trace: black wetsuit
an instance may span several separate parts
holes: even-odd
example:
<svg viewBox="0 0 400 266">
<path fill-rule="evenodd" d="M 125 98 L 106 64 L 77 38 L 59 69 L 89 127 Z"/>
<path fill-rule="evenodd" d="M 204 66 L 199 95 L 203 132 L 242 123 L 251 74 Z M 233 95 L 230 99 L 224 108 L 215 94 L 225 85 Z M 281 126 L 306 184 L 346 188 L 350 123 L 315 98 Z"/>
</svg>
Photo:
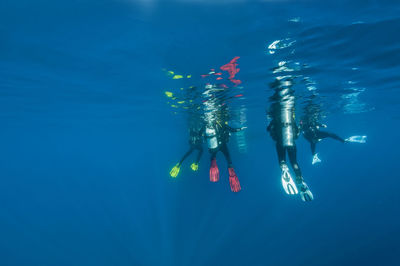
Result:
<svg viewBox="0 0 400 266">
<path fill-rule="evenodd" d="M 204 128 L 199 129 L 191 128 L 190 127 L 189 134 L 189 143 L 190 147 L 188 151 L 186 152 L 182 158 L 179 163 L 180 166 L 186 158 L 195 150 L 198 150 L 198 154 L 196 160 L 194 162 L 198 164 L 201 158 L 203 151 L 203 147 L 202 145 L 204 141 Z"/>
<path fill-rule="evenodd" d="M 229 141 L 230 133 L 234 133 L 243 130 L 243 128 L 233 128 L 225 124 L 221 125 L 223 126 L 219 126 L 219 125 L 215 127 L 216 131 L 216 135 L 218 142 L 218 147 L 213 149 L 209 149 L 209 151 L 211 155 L 211 161 L 215 159 L 218 152 L 219 150 L 223 153 L 228 164 L 228 168 L 232 168 L 232 162 L 227 144 Z"/>
<path fill-rule="evenodd" d="M 311 150 L 313 155 L 317 154 L 316 153 L 316 144 L 321 140 L 325 138 L 331 138 L 339 141 L 345 144 L 345 140 L 337 135 L 336 134 L 324 131 L 321 131 L 319 128 L 324 126 L 321 124 L 312 122 L 306 123 L 303 122 L 301 128 L 303 135 L 306 139 L 306 140 L 310 142 Z"/>
</svg>

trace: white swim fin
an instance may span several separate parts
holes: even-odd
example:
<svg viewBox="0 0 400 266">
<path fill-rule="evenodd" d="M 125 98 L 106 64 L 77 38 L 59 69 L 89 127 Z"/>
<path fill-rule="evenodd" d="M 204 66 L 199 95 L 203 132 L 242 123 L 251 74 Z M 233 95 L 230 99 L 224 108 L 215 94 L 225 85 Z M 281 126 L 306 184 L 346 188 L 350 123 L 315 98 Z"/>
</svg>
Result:
<svg viewBox="0 0 400 266">
<path fill-rule="evenodd" d="M 366 143 L 367 137 L 368 136 L 352 136 L 344 140 L 347 142 L 358 143 Z"/>
<path fill-rule="evenodd" d="M 303 181 L 300 185 L 300 194 L 302 201 L 306 202 L 307 201 L 312 201 L 314 199 L 313 195 L 311 191 L 308 187 L 307 184 Z"/>
<path fill-rule="evenodd" d="M 312 165 L 313 165 L 317 163 L 320 163 L 321 161 L 319 157 L 318 158 L 318 153 L 317 153 L 313 156 Z"/>
<path fill-rule="evenodd" d="M 282 185 L 284 189 L 287 194 L 292 195 L 298 194 L 298 190 L 296 185 L 293 180 L 290 174 L 289 169 L 286 164 L 281 165 L 281 167 L 282 171 L 281 176 Z"/>
</svg>

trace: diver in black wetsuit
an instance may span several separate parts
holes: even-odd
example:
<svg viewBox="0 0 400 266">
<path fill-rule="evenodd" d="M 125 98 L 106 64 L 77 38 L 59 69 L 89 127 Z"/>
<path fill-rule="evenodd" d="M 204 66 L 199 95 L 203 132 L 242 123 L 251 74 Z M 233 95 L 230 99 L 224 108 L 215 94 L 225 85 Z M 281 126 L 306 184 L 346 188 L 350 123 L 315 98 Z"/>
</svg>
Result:
<svg viewBox="0 0 400 266">
<path fill-rule="evenodd" d="M 246 127 L 238 128 L 233 128 L 227 125 L 227 123 L 224 123 L 224 124 L 220 126 L 219 124 L 215 126 L 214 126 L 216 133 L 215 135 L 211 135 L 206 137 L 211 139 L 216 138 L 217 140 L 218 146 L 215 148 L 211 148 L 209 149 L 211 156 L 211 160 L 215 159 L 218 152 L 219 151 L 221 151 L 224 155 L 226 159 L 228 166 L 228 168 L 232 167 L 232 162 L 228 148 L 227 144 L 229 141 L 230 133 L 233 133 L 238 132 L 244 129 Z"/>
<path fill-rule="evenodd" d="M 229 126 L 227 122 L 221 122 L 215 121 L 210 123 L 206 127 L 206 137 L 211 159 L 210 174 L 210 182 L 217 182 L 219 179 L 219 170 L 216 161 L 216 156 L 219 151 L 223 153 L 228 165 L 229 179 L 232 192 L 239 192 L 241 188 L 239 180 L 234 170 L 231 158 L 227 144 L 229 141 L 230 133 L 239 132 L 247 127 L 233 128 Z"/>
<path fill-rule="evenodd" d="M 294 140 L 298 138 L 298 128 L 294 121 L 287 123 L 280 121 L 280 119 L 273 118 L 268 126 L 267 130 L 270 134 L 271 138 L 276 142 L 276 149 L 280 166 L 286 165 L 286 153 L 287 153 L 291 164 L 296 175 L 296 181 L 302 182 L 302 174 L 299 166 L 297 160 L 297 149 Z M 289 138 L 293 139 L 290 142 L 293 144 L 285 145 L 283 141 L 284 137 L 281 132 L 286 130 L 292 131 L 293 136 Z"/>
<path fill-rule="evenodd" d="M 306 140 L 309 141 L 311 147 L 311 151 L 313 156 L 313 164 L 314 164 L 322 161 L 318 158 L 318 154 L 316 151 L 316 144 L 320 141 L 325 138 L 331 138 L 341 142 L 345 144 L 346 140 L 333 133 L 325 131 L 321 131 L 320 129 L 321 127 L 326 128 L 327 126 L 316 121 L 311 121 L 307 119 L 304 120 L 301 120 L 300 124 L 302 133 Z"/>
<path fill-rule="evenodd" d="M 282 184 L 287 194 L 297 194 L 297 190 L 296 184 L 300 188 L 300 194 L 303 201 L 309 201 L 313 200 L 313 196 L 307 185 L 304 181 L 300 168 L 297 161 L 297 150 L 295 142 L 299 135 L 299 129 L 296 124 L 295 117 L 295 102 L 294 91 L 291 89 L 292 81 L 290 80 L 283 81 L 277 80 L 271 85 L 275 90 L 274 95 L 270 98 L 273 102 L 268 114 L 271 119 L 267 129 L 273 139 L 276 143 L 276 149 L 280 166 L 282 171 Z M 296 176 L 295 185 L 291 177 L 289 169 L 286 162 L 286 152 Z"/>
<path fill-rule="evenodd" d="M 316 151 L 316 144 L 320 141 L 325 138 L 330 138 L 334 139 L 343 143 L 347 142 L 346 140 L 333 133 L 321 130 L 321 128 L 325 128 L 328 127 L 320 122 L 324 117 L 321 110 L 321 105 L 314 102 L 316 96 L 314 95 L 310 97 L 310 98 L 304 108 L 304 115 L 301 120 L 300 123 L 301 132 L 305 138 L 310 144 L 313 157 L 312 164 L 316 163 L 321 162 Z"/>
<path fill-rule="evenodd" d="M 225 98 L 220 95 L 224 92 L 224 87 L 222 87 L 217 84 L 206 84 L 204 93 L 202 94 L 206 96 L 206 101 L 203 101 L 205 128 L 205 134 L 211 158 L 210 173 L 210 182 L 217 182 L 219 179 L 219 171 L 216 160 L 216 155 L 220 150 L 224 155 L 228 165 L 229 178 L 231 190 L 238 193 L 241 189 L 239 180 L 233 167 L 232 162 L 227 143 L 229 142 L 230 133 L 241 131 L 247 127 L 236 128 L 238 129 L 233 128 L 228 125 L 229 117 L 227 104 L 224 102 Z"/>
<path fill-rule="evenodd" d="M 204 127 L 200 128 L 199 127 L 195 128 L 190 128 L 189 133 L 189 142 L 190 148 L 187 153 L 183 156 L 180 162 L 180 165 L 194 150 L 198 150 L 198 154 L 194 163 L 192 163 L 191 167 L 193 171 L 197 171 L 198 169 L 198 165 L 201 158 L 203 152 L 204 134 Z"/>
<path fill-rule="evenodd" d="M 180 168 L 185 159 L 195 150 L 198 150 L 198 152 L 196 160 L 190 166 L 193 171 L 197 171 L 198 170 L 199 162 L 201 158 L 203 152 L 204 134 L 204 126 L 201 119 L 197 119 L 199 120 L 192 121 L 189 130 L 189 143 L 190 147 L 188 151 L 187 151 L 179 162 L 174 166 L 170 172 L 170 176 L 175 178 L 179 174 Z"/>
</svg>

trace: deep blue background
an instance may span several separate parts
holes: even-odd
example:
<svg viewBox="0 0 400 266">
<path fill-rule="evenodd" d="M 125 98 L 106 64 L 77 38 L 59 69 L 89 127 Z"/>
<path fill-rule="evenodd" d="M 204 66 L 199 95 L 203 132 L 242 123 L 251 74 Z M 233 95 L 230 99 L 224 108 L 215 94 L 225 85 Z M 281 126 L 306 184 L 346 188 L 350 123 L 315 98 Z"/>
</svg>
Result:
<svg viewBox="0 0 400 266">
<path fill-rule="evenodd" d="M 400 238 L 398 139 L 399 135 L 400 5 L 393 1 L 217 1 L 213 3 L 190 1 L 173 2 L 159 1 L 3 1 L 0 7 L 0 265 L 311 265 L 397 265 Z M 162 93 L 174 85 L 165 76 L 162 68 L 197 74 L 226 63 L 235 56 L 241 56 L 239 76 L 246 93 L 242 103 L 247 109 L 247 154 L 240 154 L 232 141 L 232 155 L 243 189 L 237 194 L 230 192 L 224 161 L 220 159 L 221 181 L 216 184 L 209 183 L 207 155 L 202 158 L 199 173 L 192 173 L 186 161 L 177 179 L 171 180 L 167 174 L 187 148 L 186 117 L 181 113 L 175 116 Z M 304 175 L 315 196 L 315 201 L 307 204 L 283 194 L 273 143 L 265 131 L 267 99 L 270 95 L 267 84 L 273 80 L 270 71 L 277 59 L 267 54 L 266 48 L 272 41 L 288 37 L 296 39 L 296 60 L 311 66 L 306 74 L 316 80 L 329 112 L 327 120 L 330 129 L 343 136 L 368 134 L 368 143 L 364 145 L 344 145 L 328 140 L 318 145 L 323 163 L 312 167 L 309 146 L 302 137 L 298 142 L 299 159 Z M 346 109 L 346 95 L 350 87 L 348 81 L 355 81 L 357 88 L 365 88 L 357 99 L 355 111 Z M 301 21 L 294 26 L 287 20 L 298 17 Z"/>
</svg>

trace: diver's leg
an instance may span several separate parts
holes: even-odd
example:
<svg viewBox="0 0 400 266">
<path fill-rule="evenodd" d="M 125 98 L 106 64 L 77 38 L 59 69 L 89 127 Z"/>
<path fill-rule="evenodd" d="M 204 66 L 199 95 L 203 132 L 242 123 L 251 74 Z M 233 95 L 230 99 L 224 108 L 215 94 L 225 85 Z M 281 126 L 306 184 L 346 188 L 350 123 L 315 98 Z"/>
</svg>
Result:
<svg viewBox="0 0 400 266">
<path fill-rule="evenodd" d="M 312 155 L 315 156 L 316 152 L 316 143 L 312 141 L 311 143 L 310 141 L 311 151 L 312 151 Z"/>
<path fill-rule="evenodd" d="M 316 151 L 316 143 L 318 142 L 314 141 L 311 141 L 310 143 L 311 145 L 311 149 L 313 157 L 312 162 L 313 165 L 322 161 L 320 159 L 318 156 L 318 153 Z"/>
<path fill-rule="evenodd" d="M 197 146 L 198 152 L 198 154 L 195 162 L 198 164 L 200 160 L 203 153 L 203 147 L 199 146 L 198 148 Z"/>
<path fill-rule="evenodd" d="M 228 148 L 226 143 L 223 143 L 221 147 L 221 151 L 224 155 L 228 165 L 228 168 L 231 168 L 232 166 L 232 162 Z"/>
<path fill-rule="evenodd" d="M 209 149 L 210 157 L 211 161 L 215 159 L 216 159 L 216 155 L 218 151 L 218 148 L 214 148 L 216 149 Z"/>
<path fill-rule="evenodd" d="M 214 148 L 216 149 L 209 149 L 211 159 L 210 170 L 209 169 L 210 181 L 213 182 L 218 182 L 219 178 L 219 170 L 216 161 L 216 155 L 218 151 L 218 148 Z"/>
<path fill-rule="evenodd" d="M 194 148 L 192 145 L 189 150 L 185 153 L 181 160 L 171 169 L 170 174 L 171 177 L 176 178 L 178 175 L 179 174 L 181 165 L 186 158 L 193 152 Z"/>
<path fill-rule="evenodd" d="M 182 158 L 179 163 L 180 166 L 186 158 L 193 152 L 194 148 L 192 145 L 191 148 L 186 152 Z"/>
<path fill-rule="evenodd" d="M 233 192 L 238 192 L 241 190 L 241 186 L 237 175 L 233 167 L 232 162 L 227 144 L 225 142 L 221 147 L 221 151 L 224 155 L 228 164 L 229 181 L 232 193 Z"/>
<path fill-rule="evenodd" d="M 278 158 L 281 170 L 281 179 L 282 185 L 286 193 L 292 195 L 297 194 L 298 192 L 297 188 L 293 180 L 286 162 L 286 152 L 287 148 L 277 143 L 276 145 L 277 155 L 278 153 Z"/>
<path fill-rule="evenodd" d="M 343 143 L 345 142 L 345 140 L 337 135 L 333 133 L 323 131 L 319 131 L 318 134 L 317 133 L 319 139 L 327 138 L 331 138 L 339 141 Z"/>
<path fill-rule="evenodd" d="M 301 183 L 303 180 L 302 174 L 299 166 L 297 160 L 297 150 L 296 146 L 292 146 L 287 148 L 289 159 L 295 173 L 296 177 L 296 181 L 297 183 Z"/>
<path fill-rule="evenodd" d="M 312 193 L 305 182 L 302 176 L 300 168 L 297 162 L 297 150 L 296 146 L 291 146 L 293 147 L 288 147 L 288 151 L 289 159 L 291 163 L 296 176 L 296 181 L 298 189 L 299 187 L 301 199 L 304 201 L 312 201 L 314 198 Z"/>
<path fill-rule="evenodd" d="M 198 145 L 194 146 L 194 149 L 198 150 L 198 153 L 196 159 L 190 166 L 193 171 L 198 171 L 199 163 L 199 162 L 201 158 L 202 152 L 203 154 L 203 149 L 201 145 Z"/>
<path fill-rule="evenodd" d="M 281 145 L 277 143 L 276 145 L 276 149 L 278 157 L 278 160 L 280 165 L 285 164 L 286 164 L 286 159 L 285 148 Z"/>
</svg>

